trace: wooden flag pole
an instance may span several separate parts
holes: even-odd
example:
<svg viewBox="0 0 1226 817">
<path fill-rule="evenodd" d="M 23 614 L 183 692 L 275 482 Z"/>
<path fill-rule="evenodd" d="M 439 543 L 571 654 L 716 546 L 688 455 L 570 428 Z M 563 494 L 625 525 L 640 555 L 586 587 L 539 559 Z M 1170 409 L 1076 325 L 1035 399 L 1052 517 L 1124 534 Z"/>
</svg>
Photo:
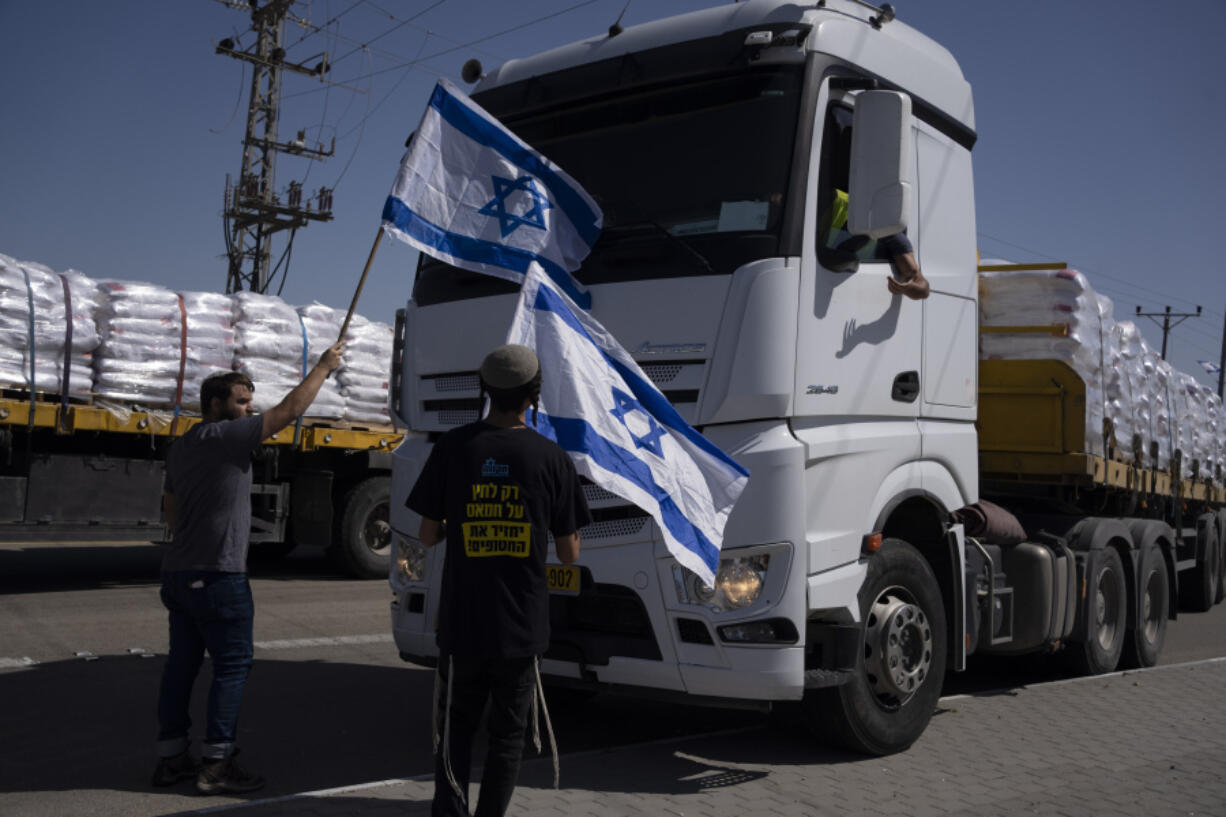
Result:
<svg viewBox="0 0 1226 817">
<path fill-rule="evenodd" d="M 374 241 L 367 260 L 339 334 L 338 342 L 344 341 L 346 333 L 356 309 L 365 282 L 383 234 L 383 229 L 381 225 Z"/>
</svg>

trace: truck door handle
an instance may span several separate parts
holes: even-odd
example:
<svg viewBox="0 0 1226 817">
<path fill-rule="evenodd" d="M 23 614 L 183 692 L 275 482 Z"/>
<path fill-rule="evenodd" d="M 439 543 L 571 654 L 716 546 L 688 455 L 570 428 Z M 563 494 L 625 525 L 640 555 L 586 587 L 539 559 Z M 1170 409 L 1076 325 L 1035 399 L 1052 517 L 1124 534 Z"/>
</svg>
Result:
<svg viewBox="0 0 1226 817">
<path fill-rule="evenodd" d="M 891 396 L 894 401 L 912 403 L 917 399 L 919 392 L 919 376 L 917 371 L 908 371 L 898 374 L 894 379 Z"/>
</svg>

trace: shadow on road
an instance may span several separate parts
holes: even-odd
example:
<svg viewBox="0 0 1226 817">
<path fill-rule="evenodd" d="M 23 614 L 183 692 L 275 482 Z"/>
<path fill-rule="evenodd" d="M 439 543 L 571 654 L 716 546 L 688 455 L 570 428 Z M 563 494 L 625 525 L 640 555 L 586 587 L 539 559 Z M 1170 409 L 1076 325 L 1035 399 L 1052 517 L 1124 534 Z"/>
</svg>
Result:
<svg viewBox="0 0 1226 817">
<path fill-rule="evenodd" d="M 429 769 L 429 703 L 433 676 L 404 668 L 312 661 L 282 661 L 257 658 L 245 695 L 239 738 L 244 764 L 267 776 L 270 785 L 258 795 L 263 797 L 401 776 Z M 5 702 L 5 739 L 0 745 L 0 792 L 99 790 L 190 793 L 189 781 L 166 791 L 149 785 L 154 763 L 156 697 L 163 659 L 105 655 L 98 660 L 57 662 L 0 674 L 0 701 Z M 199 749 L 209 677 L 206 669 L 197 681 L 193 706 L 195 750 Z"/>
<path fill-rule="evenodd" d="M 428 773 L 431 768 L 430 707 L 434 675 L 417 668 L 303 660 L 275 660 L 258 656 L 244 698 L 239 738 L 243 764 L 269 778 L 268 787 L 248 797 L 258 799 Z M 148 783 L 154 765 L 155 707 L 163 656 L 104 655 L 93 661 L 76 660 L 39 664 L 26 669 L 0 672 L 0 701 L 4 701 L 5 740 L 0 743 L 0 793 L 109 791 L 147 795 L 191 795 L 190 781 L 169 789 L 155 789 Z M 559 698 L 550 707 L 561 753 L 584 753 L 627 744 L 658 741 L 722 729 L 756 729 L 767 725 L 764 715 L 602 695 L 586 701 Z M 195 747 L 198 752 L 209 678 L 207 663 L 194 691 Z M 648 790 L 678 791 L 671 765 L 664 765 L 638 782 Z M 611 777 L 602 784 L 597 776 L 567 783 L 596 788 L 627 785 L 624 779 Z M 813 745 L 797 750 L 796 758 L 812 762 Z M 677 772 L 691 768 L 683 762 Z"/>
<path fill-rule="evenodd" d="M 0 593 L 8 594 L 76 591 L 107 587 L 146 586 L 159 584 L 163 545 L 144 544 L 68 545 L 34 545 L 26 547 L 11 544 L 0 549 Z M 302 546 L 287 557 L 273 561 L 251 560 L 249 571 L 252 578 L 278 580 L 353 581 L 353 577 L 347 575 L 326 556 L 322 548 Z"/>
</svg>

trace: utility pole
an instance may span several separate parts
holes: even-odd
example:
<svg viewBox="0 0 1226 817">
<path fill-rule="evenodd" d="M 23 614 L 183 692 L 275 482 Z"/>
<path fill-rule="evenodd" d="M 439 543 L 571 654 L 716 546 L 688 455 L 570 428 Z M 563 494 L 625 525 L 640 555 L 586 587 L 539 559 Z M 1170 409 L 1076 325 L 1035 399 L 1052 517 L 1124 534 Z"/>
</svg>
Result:
<svg viewBox="0 0 1226 817">
<path fill-rule="evenodd" d="M 322 79 L 330 67 L 326 51 L 305 61 L 319 60 L 315 67 L 285 61 L 284 36 L 285 18 L 294 0 L 269 0 L 261 7 L 258 0 L 245 2 L 222 0 L 227 6 L 251 11 L 251 29 L 257 37 L 254 47 L 239 51 L 231 38 L 222 39 L 215 52 L 252 64 L 252 78 L 241 169 L 235 185 L 227 173 L 223 214 L 228 255 L 227 294 L 245 289 L 263 293 L 269 285 L 273 235 L 286 229 L 291 231 L 282 261 L 286 263 L 296 230 L 312 221 L 332 220 L 332 191 L 324 187 L 304 198 L 302 184 L 291 180 L 283 194 L 275 187 L 275 166 L 277 153 L 320 159 L 333 155 L 335 139 L 326 151 L 322 144 L 307 146 L 303 129 L 289 143 L 278 142 L 278 120 L 282 70 Z"/>
<path fill-rule="evenodd" d="M 1188 318 L 1199 317 L 1202 312 L 1202 307 L 1198 305 L 1195 313 L 1172 313 L 1170 305 L 1166 306 L 1164 312 L 1158 313 L 1152 313 L 1142 312 L 1142 307 L 1138 305 L 1136 311 L 1136 317 L 1149 317 L 1157 323 L 1157 317 L 1163 317 L 1162 323 L 1163 337 L 1161 353 L 1161 359 L 1166 360 L 1168 334 L 1172 328 Z M 1179 318 L 1175 323 L 1171 323 L 1171 318 Z"/>
</svg>

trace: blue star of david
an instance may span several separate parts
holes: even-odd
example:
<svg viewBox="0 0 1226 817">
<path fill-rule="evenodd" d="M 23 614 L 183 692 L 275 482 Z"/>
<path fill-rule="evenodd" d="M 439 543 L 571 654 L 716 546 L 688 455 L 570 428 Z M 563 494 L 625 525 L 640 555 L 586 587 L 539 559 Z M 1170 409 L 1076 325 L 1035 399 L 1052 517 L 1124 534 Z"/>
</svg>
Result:
<svg viewBox="0 0 1226 817">
<path fill-rule="evenodd" d="M 613 387 L 612 392 L 617 408 L 609 412 L 615 417 L 626 427 L 637 447 L 646 449 L 662 459 L 664 455 L 659 439 L 664 435 L 664 430 L 659 426 L 651 415 L 642 409 L 639 403 L 631 396 Z M 646 419 L 649 426 L 649 432 L 642 436 L 638 436 L 631 430 L 626 422 L 626 415 L 639 411 Z"/>
<path fill-rule="evenodd" d="M 530 227 L 545 230 L 544 211 L 554 207 L 538 189 L 533 179 L 528 176 L 522 176 L 513 181 L 502 177 L 492 176 L 496 196 L 477 212 L 483 215 L 498 218 L 502 238 L 506 238 L 520 226 Z M 531 199 L 533 205 L 521 214 L 507 212 L 507 199 L 518 190 Z"/>
</svg>

